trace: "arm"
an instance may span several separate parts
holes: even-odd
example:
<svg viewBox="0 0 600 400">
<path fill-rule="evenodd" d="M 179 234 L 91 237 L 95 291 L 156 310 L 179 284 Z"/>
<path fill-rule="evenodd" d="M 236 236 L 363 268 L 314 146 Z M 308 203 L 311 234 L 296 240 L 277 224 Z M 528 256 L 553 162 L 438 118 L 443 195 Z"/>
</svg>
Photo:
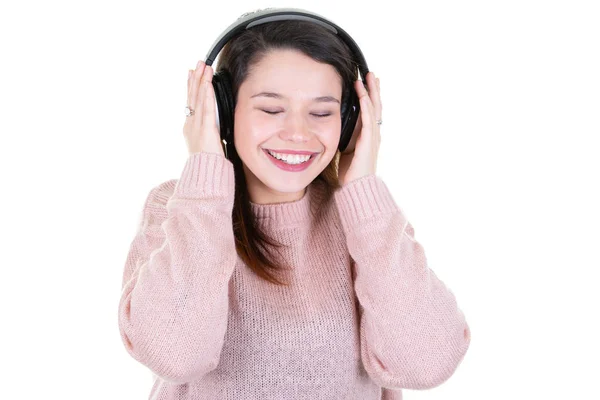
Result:
<svg viewBox="0 0 600 400">
<path fill-rule="evenodd" d="M 453 294 L 427 265 L 424 249 L 414 238 L 414 229 L 394 200 L 383 181 L 374 174 L 347 183 L 334 194 L 346 240 L 356 273 L 354 285 L 361 312 L 360 322 L 361 356 L 366 370 L 374 381 L 383 387 L 394 389 L 424 389 L 436 387 L 448 379 L 454 372 L 462 360 L 470 344 L 469 328 Z"/>
<path fill-rule="evenodd" d="M 196 153 L 189 156 L 179 180 L 168 181 L 154 188 L 149 194 L 143 209 L 140 226 L 130 246 L 124 271 L 118 315 L 121 338 L 129 354 L 162 378 L 173 383 L 194 381 L 217 367 L 219 361 L 227 325 L 228 307 L 228 284 L 237 259 L 231 218 L 234 198 L 234 181 L 233 166 L 225 157 L 210 153 Z"/>
</svg>

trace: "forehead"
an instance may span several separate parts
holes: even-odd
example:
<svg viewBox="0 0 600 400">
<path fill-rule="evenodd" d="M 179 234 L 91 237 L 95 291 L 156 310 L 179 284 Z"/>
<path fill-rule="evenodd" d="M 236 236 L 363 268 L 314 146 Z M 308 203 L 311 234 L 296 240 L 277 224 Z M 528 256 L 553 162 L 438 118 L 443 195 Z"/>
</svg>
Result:
<svg viewBox="0 0 600 400">
<path fill-rule="evenodd" d="M 296 50 L 279 50 L 271 51 L 249 69 L 247 78 L 244 83 L 253 90 L 259 89 L 264 90 L 282 91 L 292 93 L 310 92 L 315 95 L 336 95 L 341 93 L 342 81 L 336 69 L 331 65 L 317 61 L 306 55 Z"/>
</svg>

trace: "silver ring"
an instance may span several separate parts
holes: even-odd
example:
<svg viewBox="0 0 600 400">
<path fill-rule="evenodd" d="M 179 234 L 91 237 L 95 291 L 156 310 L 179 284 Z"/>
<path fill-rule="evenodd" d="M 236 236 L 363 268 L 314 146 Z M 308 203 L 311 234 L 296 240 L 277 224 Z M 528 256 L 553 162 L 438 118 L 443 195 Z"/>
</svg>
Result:
<svg viewBox="0 0 600 400">
<path fill-rule="evenodd" d="M 378 125 L 382 125 L 382 120 L 380 119 L 376 121 Z"/>
<path fill-rule="evenodd" d="M 188 117 L 194 115 L 194 110 L 192 109 L 188 106 L 186 106 L 185 109 L 185 113 L 186 117 Z"/>
</svg>

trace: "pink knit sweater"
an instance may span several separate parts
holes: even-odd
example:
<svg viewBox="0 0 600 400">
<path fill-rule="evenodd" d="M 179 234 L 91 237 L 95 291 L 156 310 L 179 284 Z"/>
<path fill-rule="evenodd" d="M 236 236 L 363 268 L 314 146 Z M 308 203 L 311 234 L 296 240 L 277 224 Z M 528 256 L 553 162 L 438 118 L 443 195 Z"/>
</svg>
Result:
<svg viewBox="0 0 600 400">
<path fill-rule="evenodd" d="M 276 286 L 259 278 L 236 254 L 232 224 L 235 181 L 233 163 L 220 155 L 209 153 L 190 154 L 179 179 L 168 180 L 152 189 L 144 205 L 140 226 L 130 245 L 123 276 L 119 313 L 119 330 L 126 349 L 131 356 L 151 370 L 155 379 L 148 398 L 158 400 L 245 400 L 345 399 L 360 400 L 402 400 L 402 389 L 429 389 L 446 382 L 461 362 L 470 344 L 469 328 L 453 294 L 427 265 L 423 247 L 415 240 L 413 228 L 380 178 L 373 174 L 345 184 L 328 202 L 321 200 L 321 182 L 312 182 L 303 198 L 294 202 L 264 205 L 250 203 L 259 223 L 277 240 L 287 245 L 280 255 L 294 267 L 278 276 L 290 283 L 289 287 Z"/>
</svg>

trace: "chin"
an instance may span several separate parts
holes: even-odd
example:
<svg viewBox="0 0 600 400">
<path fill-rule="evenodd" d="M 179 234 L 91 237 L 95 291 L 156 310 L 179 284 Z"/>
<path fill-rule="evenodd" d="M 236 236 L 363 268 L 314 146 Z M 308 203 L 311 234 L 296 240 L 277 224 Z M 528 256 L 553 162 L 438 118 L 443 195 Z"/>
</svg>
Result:
<svg viewBox="0 0 600 400">
<path fill-rule="evenodd" d="M 312 180 L 308 180 L 308 182 L 304 179 L 292 181 L 277 181 L 272 178 L 274 177 L 265 177 L 265 180 L 261 179 L 261 182 L 270 189 L 276 192 L 281 193 L 287 193 L 291 194 L 299 192 L 304 190 Z"/>
</svg>

